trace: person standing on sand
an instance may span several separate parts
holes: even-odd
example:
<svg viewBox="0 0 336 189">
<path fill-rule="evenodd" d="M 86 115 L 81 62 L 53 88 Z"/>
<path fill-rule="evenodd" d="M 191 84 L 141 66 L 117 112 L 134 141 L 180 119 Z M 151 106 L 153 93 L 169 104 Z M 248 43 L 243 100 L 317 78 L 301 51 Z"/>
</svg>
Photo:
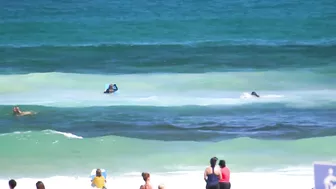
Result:
<svg viewBox="0 0 336 189">
<path fill-rule="evenodd" d="M 10 189 L 14 189 L 15 188 L 17 184 L 15 180 L 11 179 L 9 182 L 9 187 Z"/>
<path fill-rule="evenodd" d="M 13 107 L 13 114 L 17 116 L 19 116 L 32 115 L 37 114 L 31 111 L 21 111 L 19 107 L 18 106 L 14 106 L 16 107 Z"/>
<path fill-rule="evenodd" d="M 145 182 L 145 184 L 140 186 L 140 189 L 152 189 L 152 187 L 150 181 L 150 174 L 145 172 L 143 172 L 142 175 L 143 179 Z"/>
<path fill-rule="evenodd" d="M 36 184 L 36 188 L 39 189 L 45 189 L 45 187 L 42 181 L 38 181 Z"/>
<path fill-rule="evenodd" d="M 220 160 L 219 163 L 221 174 L 222 178 L 219 181 L 219 183 L 220 189 L 229 189 L 231 188 L 230 177 L 230 171 L 226 166 L 226 164 L 225 160 Z"/>
<path fill-rule="evenodd" d="M 98 188 L 102 189 L 106 189 L 105 182 L 106 184 L 106 180 L 104 176 L 102 176 L 102 173 L 100 169 L 97 169 L 96 172 L 96 176 L 92 181 L 92 185 Z"/>
<path fill-rule="evenodd" d="M 210 166 L 205 169 L 204 174 L 204 179 L 206 182 L 206 189 L 219 189 L 219 180 L 222 179 L 220 171 L 217 169 L 215 169 L 216 164 L 218 159 L 215 157 L 214 157 L 210 159 Z"/>
</svg>

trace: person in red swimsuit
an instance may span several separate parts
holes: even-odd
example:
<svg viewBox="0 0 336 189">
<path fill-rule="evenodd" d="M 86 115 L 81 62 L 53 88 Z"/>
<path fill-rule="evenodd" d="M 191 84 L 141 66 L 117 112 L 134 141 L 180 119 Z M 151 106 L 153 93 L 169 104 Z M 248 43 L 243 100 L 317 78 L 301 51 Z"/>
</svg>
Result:
<svg viewBox="0 0 336 189">
<path fill-rule="evenodd" d="M 222 176 L 220 180 L 219 179 L 219 183 L 220 189 L 229 189 L 231 188 L 230 177 L 230 171 L 228 167 L 226 167 L 226 163 L 225 160 L 220 160 L 219 163 L 221 174 Z"/>
</svg>

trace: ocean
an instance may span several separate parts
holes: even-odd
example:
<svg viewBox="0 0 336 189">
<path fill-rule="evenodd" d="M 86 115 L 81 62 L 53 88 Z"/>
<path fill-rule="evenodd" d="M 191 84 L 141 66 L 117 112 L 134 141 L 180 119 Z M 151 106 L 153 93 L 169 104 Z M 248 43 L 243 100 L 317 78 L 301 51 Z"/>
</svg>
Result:
<svg viewBox="0 0 336 189">
<path fill-rule="evenodd" d="M 333 147 L 336 141 L 336 0 L 305 1 L 289 0 L 268 1 L 264 0 L 218 1 L 182 1 L 178 0 L 158 1 L 139 0 L 135 1 L 100 0 L 92 1 L 80 0 L 68 1 L 33 0 L 29 1 L 2 1 L 0 11 L 0 131 L 0 188 L 7 188 L 9 179 L 15 179 L 18 183 L 17 189 L 35 188 L 35 183 L 39 180 L 43 181 L 48 189 L 91 188 L 89 175 L 92 169 L 99 168 L 106 169 L 108 174 L 108 188 L 136 188 L 142 184 L 141 172 L 150 172 L 154 189 L 162 182 L 169 189 L 204 188 L 203 171 L 213 156 L 226 160 L 231 174 L 232 189 L 258 188 L 262 189 L 313 188 L 313 161 L 336 161 L 336 152 Z M 21 110 L 38 112 L 32 116 L 12 116 L 12 107 L 19 105 Z M 114 94 L 103 94 L 105 84 L 116 83 L 120 89 Z M 262 97 L 254 98 L 248 94 L 256 91 Z"/>
</svg>

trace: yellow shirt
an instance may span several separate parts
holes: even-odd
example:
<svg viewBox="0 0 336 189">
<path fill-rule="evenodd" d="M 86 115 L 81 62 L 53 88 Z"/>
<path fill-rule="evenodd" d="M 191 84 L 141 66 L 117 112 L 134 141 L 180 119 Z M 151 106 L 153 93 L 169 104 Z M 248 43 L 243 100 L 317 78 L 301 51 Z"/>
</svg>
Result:
<svg viewBox="0 0 336 189">
<path fill-rule="evenodd" d="M 105 185 L 105 178 L 103 176 L 97 177 L 97 176 L 93 179 L 92 183 L 98 188 L 103 188 Z"/>
</svg>

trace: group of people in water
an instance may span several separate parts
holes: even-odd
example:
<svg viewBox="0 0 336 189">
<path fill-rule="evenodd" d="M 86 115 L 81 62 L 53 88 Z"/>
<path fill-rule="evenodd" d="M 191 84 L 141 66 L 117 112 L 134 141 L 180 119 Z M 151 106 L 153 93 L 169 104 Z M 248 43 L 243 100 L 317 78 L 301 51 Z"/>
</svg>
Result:
<svg viewBox="0 0 336 189">
<path fill-rule="evenodd" d="M 13 114 L 17 116 L 21 116 L 32 115 L 36 114 L 36 112 L 28 111 L 21 111 L 19 107 L 18 106 L 14 106 L 16 107 L 13 107 Z M 115 92 L 118 91 L 118 88 L 116 84 L 109 84 L 107 88 L 104 92 L 106 94 L 110 94 Z M 250 95 L 258 98 L 260 97 L 257 93 L 253 91 Z"/>
<path fill-rule="evenodd" d="M 18 116 L 23 116 L 32 115 L 36 114 L 36 112 L 30 111 L 21 111 L 19 107 L 18 106 L 14 106 L 13 109 L 13 115 Z M 107 94 L 116 92 L 117 90 L 118 92 L 118 88 L 116 84 L 110 84 L 106 90 L 103 92 Z"/>
<path fill-rule="evenodd" d="M 104 92 L 106 94 L 114 93 L 114 92 L 118 91 L 118 88 L 116 84 L 109 84 L 107 88 Z M 254 91 L 252 91 L 250 95 L 258 98 L 261 97 Z"/>
<path fill-rule="evenodd" d="M 214 157 L 210 159 L 210 166 L 205 169 L 204 174 L 204 179 L 206 183 L 206 189 L 231 189 L 230 176 L 230 171 L 228 167 L 226 167 L 226 163 L 225 160 L 220 160 L 218 166 L 219 164 L 219 170 L 216 166 L 218 159 L 217 157 Z M 106 186 L 106 179 L 102 174 L 101 168 L 96 170 L 96 176 L 91 180 L 92 184 L 91 182 L 92 187 L 95 187 L 101 189 L 107 189 Z M 140 186 L 140 189 L 152 189 L 152 186 L 150 180 L 150 174 L 146 172 L 142 172 L 142 177 L 145 182 L 144 184 Z M 164 185 L 160 185 L 159 184 L 158 189 L 165 189 Z"/>
<path fill-rule="evenodd" d="M 10 179 L 12 180 L 9 180 L 8 185 L 9 183 L 9 189 L 15 189 L 16 185 L 17 187 L 17 183 L 14 179 Z M 36 189 L 45 189 L 44 183 L 42 181 L 38 181 L 36 184 Z"/>
</svg>

